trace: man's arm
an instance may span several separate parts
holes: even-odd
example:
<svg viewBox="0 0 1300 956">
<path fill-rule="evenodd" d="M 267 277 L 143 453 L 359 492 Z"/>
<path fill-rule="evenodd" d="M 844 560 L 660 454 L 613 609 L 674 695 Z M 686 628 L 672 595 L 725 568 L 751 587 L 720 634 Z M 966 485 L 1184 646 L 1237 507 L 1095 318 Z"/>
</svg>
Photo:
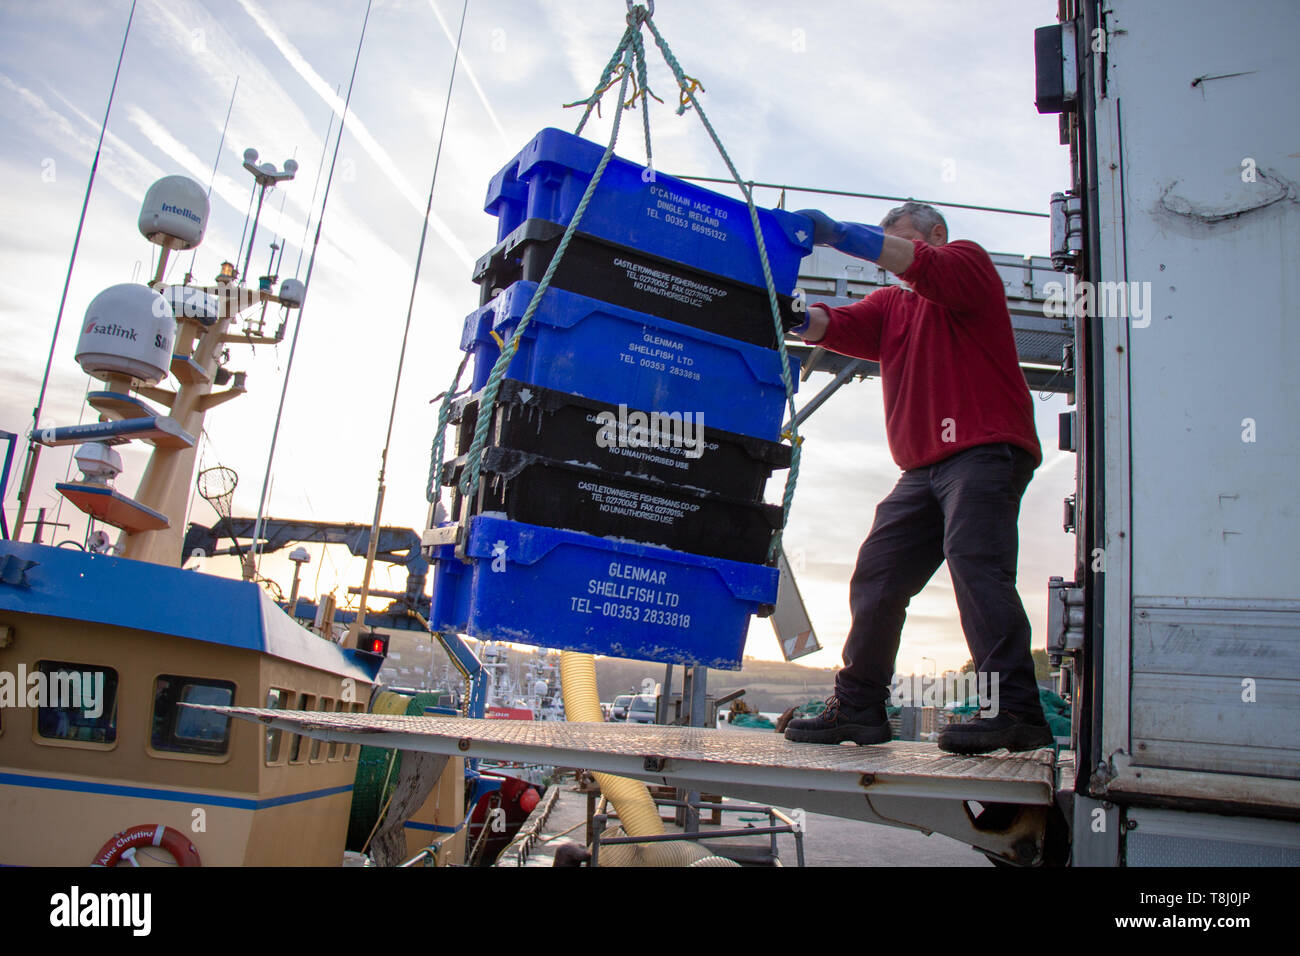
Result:
<svg viewBox="0 0 1300 956">
<path fill-rule="evenodd" d="M 834 220 L 822 211 L 814 209 L 803 209 L 796 213 L 812 220 L 815 244 L 828 245 L 855 257 L 874 261 L 895 274 L 900 274 L 910 266 L 914 258 L 914 248 L 911 241 L 888 235 L 878 226 Z"/>
<path fill-rule="evenodd" d="M 913 241 L 889 235 L 884 235 L 881 253 L 875 261 L 882 267 L 896 275 L 901 275 L 911 266 L 915 258 L 915 247 Z"/>
<path fill-rule="evenodd" d="M 898 274 L 922 297 L 959 313 L 967 312 L 980 302 L 988 300 L 1004 301 L 1005 291 L 1000 278 L 988 254 L 977 244 L 962 239 L 935 247 L 919 241 L 898 240 L 913 245 L 911 261 L 903 274 Z"/>
<path fill-rule="evenodd" d="M 817 344 L 824 338 L 829 324 L 829 315 L 823 307 L 814 305 L 809 307 L 807 320 L 803 325 L 792 330 L 794 334 L 799 335 L 806 344 Z"/>
<path fill-rule="evenodd" d="M 830 246 L 855 257 L 875 262 L 904 280 L 919 295 L 958 313 L 971 308 L 972 298 L 987 294 L 1003 295 L 1002 283 L 987 253 L 975 243 L 962 240 L 935 246 L 922 239 L 908 239 L 886 234 L 881 227 L 835 220 L 820 210 L 806 209 L 797 212 L 812 221 L 815 244 Z"/>
<path fill-rule="evenodd" d="M 882 298 L 876 293 L 850 305 L 827 309 L 821 305 L 810 306 L 805 326 L 791 330 L 809 344 L 816 344 L 843 355 L 875 361 L 880 361 L 880 346 L 885 314 Z"/>
</svg>

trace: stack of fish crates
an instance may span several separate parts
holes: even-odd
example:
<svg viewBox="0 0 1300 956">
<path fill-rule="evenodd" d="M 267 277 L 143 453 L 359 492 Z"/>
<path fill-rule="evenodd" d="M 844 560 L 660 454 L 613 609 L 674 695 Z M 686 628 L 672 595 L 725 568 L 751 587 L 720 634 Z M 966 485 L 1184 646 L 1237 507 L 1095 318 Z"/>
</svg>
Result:
<svg viewBox="0 0 1300 956">
<path fill-rule="evenodd" d="M 485 209 L 498 218 L 498 241 L 474 268 L 482 304 L 465 319 L 461 347 L 474 357 L 471 390 L 453 408 L 456 453 L 439 478 L 451 491 L 450 514 L 457 538 L 432 547 L 435 572 L 432 625 L 477 636 L 637 659 L 739 668 L 750 616 L 775 603 L 779 572 L 768 563 L 771 539 L 782 523 L 781 508 L 762 501 L 766 481 L 790 463 L 790 447 L 779 440 L 786 406 L 778 343 L 749 211 L 745 203 L 613 157 L 520 341 L 493 406 L 476 488 L 460 493 L 489 372 L 532 301 L 604 151 L 602 146 L 550 128 L 537 135 L 490 183 Z M 760 222 L 777 292 L 793 292 L 800 260 L 812 248 L 807 219 L 777 210 L 760 210 Z M 786 293 L 777 300 L 787 329 L 801 321 Z M 797 384 L 798 361 L 790 358 L 789 376 Z"/>
</svg>

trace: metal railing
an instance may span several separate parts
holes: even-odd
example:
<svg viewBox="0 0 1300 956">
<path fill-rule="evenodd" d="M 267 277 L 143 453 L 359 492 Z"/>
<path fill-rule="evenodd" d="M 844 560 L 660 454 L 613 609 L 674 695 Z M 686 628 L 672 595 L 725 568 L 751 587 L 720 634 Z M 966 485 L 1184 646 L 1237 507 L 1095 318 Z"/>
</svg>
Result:
<svg viewBox="0 0 1300 956">
<path fill-rule="evenodd" d="M 559 796 L 560 787 L 553 782 L 539 805 L 524 823 L 510 844 L 499 854 L 498 859 L 505 859 L 507 854 L 514 852 L 516 866 L 524 866 L 531 852 L 541 837 L 541 833 Z"/>
<path fill-rule="evenodd" d="M 763 827 L 735 827 L 637 837 L 604 837 L 603 833 L 611 817 L 617 815 L 606 813 L 596 814 L 593 819 L 594 828 L 590 866 L 598 866 L 600 847 L 621 844 L 637 844 L 685 840 L 698 842 L 760 836 L 768 836 L 770 841 L 767 861 L 769 865 L 779 865 L 778 835 L 790 834 L 794 837 L 797 866 L 805 867 L 802 825 L 782 811 L 774 807 L 745 803 L 721 801 L 686 801 L 655 798 L 656 805 L 701 810 L 742 813 L 761 813 L 768 817 L 770 825 Z M 724 850 L 717 855 L 727 856 Z"/>
</svg>

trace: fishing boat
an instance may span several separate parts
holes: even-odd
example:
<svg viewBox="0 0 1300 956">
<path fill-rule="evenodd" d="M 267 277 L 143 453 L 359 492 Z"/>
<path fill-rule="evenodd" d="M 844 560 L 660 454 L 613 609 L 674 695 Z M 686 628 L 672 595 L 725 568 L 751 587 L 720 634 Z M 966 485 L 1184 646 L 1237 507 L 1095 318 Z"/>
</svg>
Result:
<svg viewBox="0 0 1300 956">
<path fill-rule="evenodd" d="M 208 413 L 245 393 L 244 375 L 224 368 L 228 346 L 278 343 L 289 315 L 303 301 L 304 283 L 270 276 L 248 286 L 228 262 L 213 285 L 164 282 L 168 257 L 201 243 L 210 211 L 204 188 L 187 177 L 167 176 L 148 189 L 139 218 L 140 232 L 161 249 L 152 282 L 111 286 L 93 299 L 82 322 L 76 360 L 102 386 L 85 397 L 98 422 L 36 431 L 32 441 L 43 448 L 73 445 L 81 477 L 55 487 L 92 521 L 88 547 L 66 547 L 13 539 L 0 540 L 0 804 L 5 807 L 0 863 L 23 865 L 150 863 L 193 865 L 338 864 L 341 860 L 359 748 L 233 724 L 225 717 L 183 707 L 187 703 L 252 703 L 286 709 L 347 713 L 367 710 L 383 653 L 335 644 L 329 631 L 304 628 L 257 583 L 183 568 L 183 516 L 195 474 L 196 442 Z M 133 496 L 116 486 L 124 465 L 117 448 L 133 440 L 153 447 Z M 251 152 L 245 162 L 262 184 L 291 179 L 296 163 L 278 171 Z M 285 319 L 273 334 L 262 329 L 267 307 L 282 309 Z"/>
</svg>

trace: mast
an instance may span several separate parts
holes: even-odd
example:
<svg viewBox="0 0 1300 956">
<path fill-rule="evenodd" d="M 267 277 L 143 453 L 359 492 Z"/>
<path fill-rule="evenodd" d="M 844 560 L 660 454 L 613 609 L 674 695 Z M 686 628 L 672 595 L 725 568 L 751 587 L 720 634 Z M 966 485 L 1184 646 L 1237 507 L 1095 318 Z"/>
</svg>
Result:
<svg viewBox="0 0 1300 956">
<path fill-rule="evenodd" d="M 74 265 L 102 149 L 103 142 L 134 14 L 135 0 L 133 0 L 124 34 L 95 154 L 93 158 L 86 189 L 52 337 L 46 367 L 36 405 L 33 410 L 32 431 L 18 493 L 18 509 L 12 537 L 19 540 L 25 521 L 26 511 L 39 460 L 42 444 L 36 440 L 36 433 L 40 426 L 40 419 Z"/>
<path fill-rule="evenodd" d="M 86 402 L 98 415 L 98 422 L 39 431 L 33 438 L 43 446 L 79 445 L 74 455 L 83 475 L 78 481 L 58 483 L 55 489 L 83 512 L 122 531 L 114 550 L 125 558 L 178 566 L 182 561 L 183 521 L 194 467 L 197 443 L 207 411 L 246 392 L 244 372 L 229 373 L 218 364 L 226 343 L 269 344 L 279 340 L 259 335 L 251 326 L 232 333 L 232 326 L 243 311 L 271 300 L 291 308 L 301 301 L 303 284 L 288 279 L 275 295 L 269 286 L 250 289 L 235 281 L 233 268 L 226 264 L 215 288 L 163 283 L 171 252 L 196 248 L 202 242 L 209 215 L 209 199 L 203 187 L 185 176 L 167 176 L 152 185 L 145 195 L 138 223 L 142 236 L 161 247 L 156 271 L 148 285 L 119 284 L 102 291 L 88 307 L 75 354 L 84 371 L 105 383 L 104 389 L 88 392 Z M 122 470 L 122 459 L 113 446 L 137 439 L 155 446 L 133 498 L 111 486 Z M 259 181 L 278 182 L 292 178 L 297 165 L 289 160 L 281 172 L 268 162 L 256 167 L 257 152 L 249 149 L 244 160 Z M 160 385 L 170 372 L 178 384 L 174 391 Z"/>
</svg>

